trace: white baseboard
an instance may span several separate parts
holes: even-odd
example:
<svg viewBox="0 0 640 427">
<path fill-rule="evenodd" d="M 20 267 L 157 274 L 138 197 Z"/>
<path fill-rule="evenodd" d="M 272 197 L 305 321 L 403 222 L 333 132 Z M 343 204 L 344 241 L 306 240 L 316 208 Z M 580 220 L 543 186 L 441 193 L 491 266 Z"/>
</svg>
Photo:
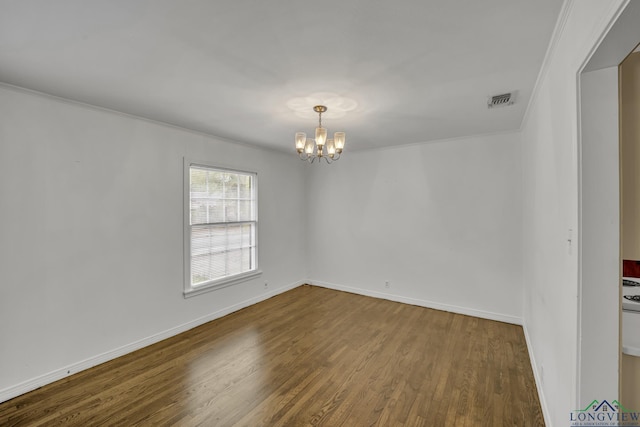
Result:
<svg viewBox="0 0 640 427">
<path fill-rule="evenodd" d="M 527 347 L 536 385 L 538 395 L 541 406 L 544 419 L 546 426 L 552 426 L 549 411 L 544 393 L 542 386 L 542 380 L 539 374 L 540 372 L 534 354 L 532 350 L 532 346 L 526 323 L 523 322 L 523 329 Z"/>
<path fill-rule="evenodd" d="M 278 288 L 257 296 L 222 309 L 202 317 L 126 345 L 55 370 L 46 374 L 36 377 L 16 385 L 0 390 L 0 403 L 82 371 L 153 344 L 234 312 L 262 301 L 307 283 L 307 281 L 299 281 Z"/>
<path fill-rule="evenodd" d="M 374 291 L 315 280 L 307 282 L 313 285 L 346 292 L 383 299 L 429 308 L 461 314 L 518 325 L 522 325 L 522 318 L 515 316 L 508 315 L 458 306 L 440 303 L 397 295 Z"/>
</svg>

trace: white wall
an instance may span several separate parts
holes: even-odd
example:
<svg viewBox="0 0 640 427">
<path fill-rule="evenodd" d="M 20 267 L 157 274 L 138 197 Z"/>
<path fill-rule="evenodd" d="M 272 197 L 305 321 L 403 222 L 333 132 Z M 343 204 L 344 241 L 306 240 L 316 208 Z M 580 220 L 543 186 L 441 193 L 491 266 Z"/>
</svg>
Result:
<svg viewBox="0 0 640 427">
<path fill-rule="evenodd" d="M 524 124 L 522 135 L 524 214 L 524 244 L 523 248 L 524 270 L 524 323 L 546 417 L 550 425 L 561 426 L 567 423 L 569 413 L 594 399 L 612 399 L 618 396 L 582 396 L 578 399 L 579 382 L 578 371 L 578 249 L 580 245 L 578 223 L 578 97 L 578 73 L 624 0 L 581 0 L 567 2 L 566 15 L 562 14 L 557 34 Z M 610 363 L 617 370 L 617 361 L 601 360 L 602 367 Z M 574 230 L 571 249 L 567 240 L 569 229 Z M 591 351 L 588 346 L 581 351 Z M 601 392 L 608 393 L 606 386 Z"/>
<path fill-rule="evenodd" d="M 305 166 L 293 156 L 236 144 L 167 126 L 4 87 L 0 89 L 0 401 L 91 365 L 298 285 L 306 276 L 306 210 L 304 197 Z M 259 229 L 261 278 L 185 300 L 183 296 L 182 219 L 183 211 L 183 156 L 259 173 Z M 269 281 L 269 289 L 264 291 L 264 281 Z"/>
<path fill-rule="evenodd" d="M 511 322 L 520 323 L 522 282 L 521 267 L 521 194 L 520 138 L 517 133 L 418 144 L 391 149 L 351 152 L 329 167 L 313 165 L 309 181 L 309 276 L 315 284 L 421 305 Z M 384 287 L 388 279 L 390 288 Z"/>
<path fill-rule="evenodd" d="M 620 310 L 620 218 L 618 110 L 618 66 L 581 74 L 581 113 L 582 137 L 580 149 L 581 167 L 581 272 L 580 327 L 579 392 L 578 399 L 584 406 L 595 399 L 618 397 L 618 360 L 620 352 L 619 328 Z"/>
</svg>

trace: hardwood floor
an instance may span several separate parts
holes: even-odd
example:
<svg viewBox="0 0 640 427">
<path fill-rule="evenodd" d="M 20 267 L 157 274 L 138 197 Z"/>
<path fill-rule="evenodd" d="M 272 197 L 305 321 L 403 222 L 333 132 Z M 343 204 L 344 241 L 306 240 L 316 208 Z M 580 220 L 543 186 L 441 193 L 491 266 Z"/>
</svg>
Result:
<svg viewBox="0 0 640 427">
<path fill-rule="evenodd" d="M 263 426 L 544 426 L 522 329 L 518 326 L 309 286 L 303 286 L 169 339 L 0 404 L 0 426 L 94 425 Z"/>
</svg>

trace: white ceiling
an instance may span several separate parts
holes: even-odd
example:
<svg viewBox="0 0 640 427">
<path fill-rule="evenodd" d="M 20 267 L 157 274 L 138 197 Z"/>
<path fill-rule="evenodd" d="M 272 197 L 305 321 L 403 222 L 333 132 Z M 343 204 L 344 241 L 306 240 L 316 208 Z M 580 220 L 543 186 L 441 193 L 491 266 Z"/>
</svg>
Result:
<svg viewBox="0 0 640 427">
<path fill-rule="evenodd" d="M 322 120 L 330 132 L 341 130 L 347 133 L 347 150 L 389 146 L 510 130 L 519 128 L 563 1 L 559 0 L 271 0 L 0 0 L 0 81 L 94 105 L 157 120 L 229 139 L 292 151 L 295 131 L 311 133 L 317 121 L 310 108 L 318 101 L 327 101 L 329 110 Z M 486 104 L 488 96 L 516 90 L 517 96 L 514 106 L 488 110 Z M 310 114 L 305 118 L 291 108 L 307 103 Z M 345 115 L 335 115 L 337 104 L 348 107 Z"/>
</svg>

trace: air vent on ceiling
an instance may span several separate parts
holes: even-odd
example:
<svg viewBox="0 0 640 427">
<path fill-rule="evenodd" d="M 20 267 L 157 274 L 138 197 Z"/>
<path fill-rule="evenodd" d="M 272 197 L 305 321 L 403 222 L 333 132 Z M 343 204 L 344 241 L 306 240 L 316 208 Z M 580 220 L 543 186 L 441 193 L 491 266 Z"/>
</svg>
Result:
<svg viewBox="0 0 640 427">
<path fill-rule="evenodd" d="M 513 105 L 516 99 L 513 92 L 492 96 L 488 98 L 487 104 L 488 108 L 504 107 L 505 106 Z"/>
</svg>

